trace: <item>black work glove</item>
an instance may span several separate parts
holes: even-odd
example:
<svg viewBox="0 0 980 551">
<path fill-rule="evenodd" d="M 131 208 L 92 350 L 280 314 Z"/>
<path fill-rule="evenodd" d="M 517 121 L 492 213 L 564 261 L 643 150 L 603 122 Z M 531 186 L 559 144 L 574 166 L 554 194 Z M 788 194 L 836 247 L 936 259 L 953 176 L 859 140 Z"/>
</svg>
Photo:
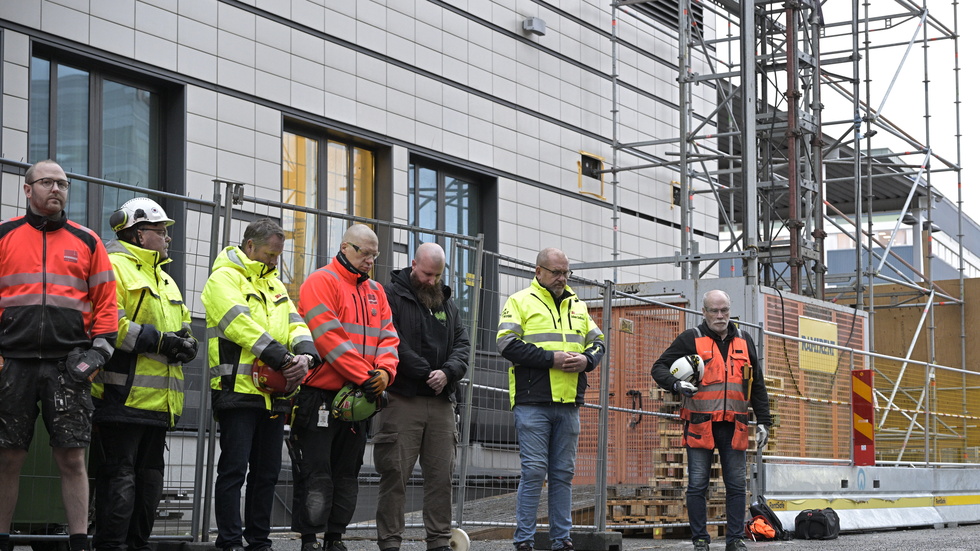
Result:
<svg viewBox="0 0 980 551">
<path fill-rule="evenodd" d="M 87 381 L 91 382 L 104 365 L 109 358 L 108 354 L 100 349 L 94 348 L 84 349 L 80 347 L 76 347 L 70 351 L 64 361 L 65 370 L 72 379 L 77 382 Z"/>
<path fill-rule="evenodd" d="M 684 396 L 691 397 L 699 391 L 698 387 L 691 383 L 686 381 L 676 381 L 673 386 L 673 391 L 676 393 L 683 394 Z"/>
<path fill-rule="evenodd" d="M 165 355 L 169 363 L 185 363 L 191 361 L 196 357 L 198 349 L 198 342 L 185 328 L 178 332 L 167 332 L 162 334 L 160 340 L 158 347 L 158 353 Z"/>
<path fill-rule="evenodd" d="M 367 400 L 372 403 L 376 401 L 382 394 L 388 386 L 390 378 L 387 372 L 382 369 L 368 371 L 368 373 L 371 377 L 361 385 Z"/>
</svg>

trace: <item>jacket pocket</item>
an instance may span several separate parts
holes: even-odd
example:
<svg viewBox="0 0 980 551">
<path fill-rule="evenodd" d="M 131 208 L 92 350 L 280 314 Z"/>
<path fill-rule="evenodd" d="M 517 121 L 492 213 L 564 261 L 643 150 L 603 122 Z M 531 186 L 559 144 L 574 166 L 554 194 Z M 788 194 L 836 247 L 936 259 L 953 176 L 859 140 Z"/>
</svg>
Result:
<svg viewBox="0 0 980 551">
<path fill-rule="evenodd" d="M 714 449 L 714 445 L 711 416 L 709 413 L 692 413 L 690 420 L 685 422 L 683 442 L 684 446 L 695 448 L 710 449 Z"/>
</svg>

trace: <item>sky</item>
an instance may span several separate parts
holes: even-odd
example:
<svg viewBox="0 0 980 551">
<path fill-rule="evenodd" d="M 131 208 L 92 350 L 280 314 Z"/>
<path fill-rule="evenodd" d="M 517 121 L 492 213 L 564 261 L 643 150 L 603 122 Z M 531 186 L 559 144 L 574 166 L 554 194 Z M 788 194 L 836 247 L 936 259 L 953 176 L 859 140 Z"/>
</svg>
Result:
<svg viewBox="0 0 980 551">
<path fill-rule="evenodd" d="M 870 39 L 873 46 L 895 44 L 872 51 L 870 104 L 876 108 L 882 106 L 881 115 L 923 142 L 926 136 L 925 74 L 927 68 L 929 97 L 929 141 L 935 153 L 953 163 L 957 163 L 955 83 L 955 45 L 953 40 L 930 40 L 928 58 L 924 58 L 922 44 L 915 44 L 906 54 L 906 46 L 916 32 L 917 23 L 897 18 L 889 21 L 891 27 L 879 21 Z M 980 16 L 980 2 L 973 0 L 958 0 L 959 60 L 959 100 L 961 176 L 965 214 L 980 224 L 980 183 L 971 179 L 980 178 L 979 132 L 980 112 L 976 83 L 980 82 L 980 39 L 975 24 Z M 953 0 L 915 0 L 918 5 L 926 4 L 931 13 L 950 29 L 954 29 Z M 852 2 L 844 0 L 828 0 L 824 5 L 824 16 L 828 23 L 849 20 Z M 825 92 L 824 120 L 840 120 L 850 112 L 849 105 Z M 957 197 L 957 178 L 952 174 L 934 174 L 932 181 L 934 186 L 955 204 Z M 871 148 L 887 147 L 893 151 L 909 150 L 907 143 L 880 132 L 872 140 Z M 872 0 L 872 17 L 879 13 L 896 13 L 902 10 L 891 0 Z M 850 35 L 825 38 L 820 44 L 826 56 L 827 47 L 851 43 Z M 903 161 L 918 164 L 924 161 L 925 156 L 907 156 Z M 835 28 L 827 33 L 840 35 L 845 29 Z M 930 38 L 935 39 L 938 31 L 926 29 Z M 932 161 L 933 168 L 944 166 L 939 161 Z M 828 134 L 839 135 L 843 126 L 838 128 Z M 843 66 L 835 66 L 831 71 L 844 71 Z M 862 16 L 864 8 L 862 0 L 860 7 Z M 920 27 L 918 38 L 924 36 Z"/>
</svg>

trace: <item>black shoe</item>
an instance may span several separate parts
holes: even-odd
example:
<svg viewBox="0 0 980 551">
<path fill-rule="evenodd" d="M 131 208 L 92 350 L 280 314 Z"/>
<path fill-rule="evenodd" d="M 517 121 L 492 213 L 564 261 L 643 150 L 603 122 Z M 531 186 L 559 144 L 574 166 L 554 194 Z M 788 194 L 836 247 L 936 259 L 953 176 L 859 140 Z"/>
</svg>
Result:
<svg viewBox="0 0 980 551">
<path fill-rule="evenodd" d="M 552 551 L 574 551 L 574 547 L 572 541 L 569 539 L 567 539 L 562 541 L 561 547 L 553 548 Z"/>
<path fill-rule="evenodd" d="M 322 551 L 322 547 L 319 541 L 315 541 L 313 542 L 303 543 L 300 551 Z"/>
<path fill-rule="evenodd" d="M 708 540 L 702 539 L 698 539 L 693 542 L 694 547 L 695 551 L 709 551 L 709 544 Z"/>
<path fill-rule="evenodd" d="M 454 551 L 452 547 L 450 546 L 442 546 L 440 547 L 433 548 L 431 549 L 426 550 L 428 551 Z M 383 550 L 386 551 L 391 551 L 389 550 Z M 398 551 L 397 549 L 393 551 Z"/>
<path fill-rule="evenodd" d="M 381 550 L 382 551 L 399 551 L 399 548 L 397 547 L 388 547 Z"/>
<path fill-rule="evenodd" d="M 533 551 L 533 544 L 529 541 L 524 541 L 526 542 L 514 543 L 515 551 Z"/>
<path fill-rule="evenodd" d="M 336 540 L 338 541 L 325 542 L 325 551 L 348 551 L 346 546 L 344 542 L 340 540 Z"/>
<path fill-rule="evenodd" d="M 747 547 L 742 539 L 731 541 L 726 544 L 726 551 L 747 551 Z"/>
<path fill-rule="evenodd" d="M 245 548 L 241 545 L 233 545 L 226 547 L 220 549 L 223 551 L 245 551 Z"/>
</svg>

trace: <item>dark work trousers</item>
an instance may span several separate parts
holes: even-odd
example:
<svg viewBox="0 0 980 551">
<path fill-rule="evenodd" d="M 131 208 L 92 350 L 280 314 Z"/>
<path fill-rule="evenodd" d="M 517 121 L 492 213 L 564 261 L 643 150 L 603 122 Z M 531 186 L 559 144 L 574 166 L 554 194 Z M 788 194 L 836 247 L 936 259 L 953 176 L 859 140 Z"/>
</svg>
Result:
<svg viewBox="0 0 980 551">
<path fill-rule="evenodd" d="M 162 496 L 164 473 L 164 456 L 167 429 L 163 427 L 126 423 L 100 423 L 95 426 L 93 453 L 99 456 L 92 461 L 101 463 L 95 472 L 95 532 L 92 547 L 98 551 L 109 550 L 148 550 L 156 510 Z"/>
<path fill-rule="evenodd" d="M 328 427 L 318 426 L 320 405 L 325 403 L 327 413 L 337 391 L 327 391 L 303 386 L 297 398 L 292 430 L 294 494 L 292 514 L 292 529 L 302 535 L 323 533 L 344 534 L 353 516 L 357 501 L 359 471 L 362 465 L 366 441 L 366 422 L 344 422 L 330 417 Z"/>
<path fill-rule="evenodd" d="M 220 455 L 218 461 L 214 492 L 215 518 L 218 534 L 214 544 L 218 549 L 242 545 L 243 536 L 249 549 L 258 549 L 272 546 L 269 536 L 275 489 L 281 469 L 284 427 L 283 416 L 271 417 L 271 412 L 263 408 L 236 408 L 219 410 L 216 414 L 220 430 Z M 243 525 L 241 511 L 241 492 L 242 484 L 246 484 Z"/>
</svg>

